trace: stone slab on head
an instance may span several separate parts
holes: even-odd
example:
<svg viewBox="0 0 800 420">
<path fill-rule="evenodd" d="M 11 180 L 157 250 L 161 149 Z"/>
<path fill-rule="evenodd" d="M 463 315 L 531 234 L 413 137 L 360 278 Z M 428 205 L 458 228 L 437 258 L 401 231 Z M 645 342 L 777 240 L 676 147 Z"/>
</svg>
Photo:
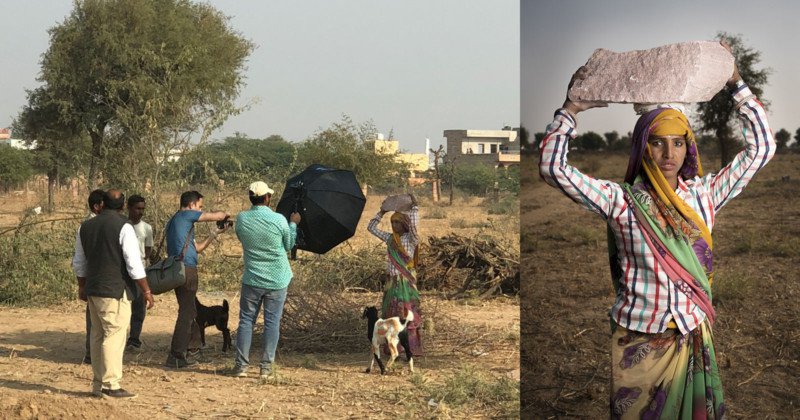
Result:
<svg viewBox="0 0 800 420">
<path fill-rule="evenodd" d="M 688 103 L 708 101 L 721 90 L 734 72 L 734 57 L 718 41 L 695 41 L 691 42 L 666 45 L 648 50 L 640 50 L 619 53 L 603 49 L 597 49 L 586 63 L 587 73 L 585 79 L 576 81 L 567 94 L 571 101 L 601 101 L 617 103 L 664 103 L 671 102 Z"/>
<path fill-rule="evenodd" d="M 386 198 L 381 205 L 381 210 L 386 211 L 398 211 L 402 212 L 411 210 L 413 204 L 410 194 L 402 194 L 391 196 Z"/>
</svg>

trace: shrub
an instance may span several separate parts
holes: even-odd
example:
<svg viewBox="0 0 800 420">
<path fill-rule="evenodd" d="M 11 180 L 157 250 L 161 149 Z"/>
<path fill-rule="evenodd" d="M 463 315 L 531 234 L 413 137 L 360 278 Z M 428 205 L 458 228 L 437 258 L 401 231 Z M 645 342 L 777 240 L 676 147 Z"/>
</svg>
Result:
<svg viewBox="0 0 800 420">
<path fill-rule="evenodd" d="M 483 196 L 489 188 L 492 188 L 497 180 L 497 175 L 494 168 L 486 165 L 478 164 L 473 165 L 461 165 L 456 167 L 454 178 L 454 183 L 456 187 L 470 194 L 475 195 Z"/>
<path fill-rule="evenodd" d="M 487 210 L 488 214 L 497 215 L 508 215 L 519 214 L 519 199 L 514 196 L 507 195 L 502 197 L 498 200 L 485 200 L 483 205 Z"/>
<path fill-rule="evenodd" d="M 39 216 L 30 216 L 22 219 L 16 230 L 0 237 L 0 272 L 3 278 L 0 282 L 0 304 L 9 305 L 47 305 L 63 302 L 77 297 L 77 284 L 69 263 L 73 255 L 76 230 L 81 217 L 77 216 L 75 220 L 36 223 Z"/>
<path fill-rule="evenodd" d="M 0 145 L 0 188 L 7 191 L 20 185 L 29 180 L 34 175 L 33 160 L 33 156 L 30 151 L 17 149 L 7 145 Z"/>
</svg>

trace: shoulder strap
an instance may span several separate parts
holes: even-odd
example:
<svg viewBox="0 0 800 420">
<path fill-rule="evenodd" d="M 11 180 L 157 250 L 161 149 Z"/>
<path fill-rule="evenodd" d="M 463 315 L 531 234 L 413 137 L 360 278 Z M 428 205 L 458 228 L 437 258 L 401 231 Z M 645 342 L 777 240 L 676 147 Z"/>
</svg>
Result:
<svg viewBox="0 0 800 420">
<path fill-rule="evenodd" d="M 183 248 L 182 249 L 180 254 L 181 258 L 182 259 L 186 250 L 188 246 L 188 239 L 189 239 L 194 227 L 194 223 L 192 223 L 192 225 L 190 229 L 187 233 L 187 235 L 185 239 Z"/>
<path fill-rule="evenodd" d="M 172 221 L 173 217 L 174 219 L 174 214 L 168 222 L 164 231 L 162 237 L 155 255 L 157 255 L 159 259 L 160 258 L 162 249 L 168 232 L 169 226 Z"/>
<path fill-rule="evenodd" d="M 172 216 L 167 224 L 163 235 L 158 248 L 156 255 L 161 255 L 161 251 L 163 247 L 166 237 L 168 233 L 169 227 L 177 213 Z M 184 242 L 184 246 L 179 255 L 182 257 L 184 254 L 188 246 L 188 240 L 194 227 L 194 222 L 192 226 L 188 232 Z"/>
</svg>

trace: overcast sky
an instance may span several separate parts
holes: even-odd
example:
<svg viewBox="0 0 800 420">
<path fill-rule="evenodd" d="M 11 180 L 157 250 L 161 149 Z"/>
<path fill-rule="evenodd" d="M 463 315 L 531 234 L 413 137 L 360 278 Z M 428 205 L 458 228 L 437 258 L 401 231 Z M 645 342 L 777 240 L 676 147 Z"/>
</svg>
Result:
<svg viewBox="0 0 800 420">
<path fill-rule="evenodd" d="M 692 1 L 649 2 L 624 0 L 590 1 L 564 0 L 522 0 L 521 10 L 522 58 L 522 89 L 521 106 L 523 124 L 533 132 L 543 131 L 552 118 L 553 113 L 564 101 L 567 85 L 572 74 L 586 62 L 595 49 L 603 48 L 618 52 L 653 48 L 666 44 L 697 40 L 711 40 L 719 30 L 742 35 L 746 45 L 762 52 L 760 67 L 768 67 L 773 70 L 763 96 L 771 104 L 768 111 L 770 124 L 776 133 L 782 127 L 794 134 L 800 124 L 800 115 L 797 111 L 800 94 L 800 27 L 797 22 L 800 11 L 800 3 L 789 1 L 758 2 L 733 0 L 725 1 Z M 613 104 L 604 109 L 593 109 L 579 115 L 579 132 L 590 130 L 600 133 L 616 130 L 621 133 L 632 131 L 636 118 L 631 105 Z"/>
<path fill-rule="evenodd" d="M 277 133 L 292 141 L 302 140 L 347 114 L 357 123 L 372 119 L 380 131 L 387 135 L 392 128 L 403 150 L 423 153 L 426 136 L 434 147 L 443 141 L 443 131 L 449 129 L 499 129 L 506 125 L 518 126 L 520 99 L 520 8 L 517 0 L 414 0 L 398 1 L 380 0 L 226 1 L 218 0 L 210 2 L 231 17 L 231 26 L 258 45 L 247 63 L 246 86 L 240 97 L 240 104 L 255 99 L 260 101 L 244 114 L 232 118 L 212 137 L 221 138 L 237 131 L 260 138 Z M 63 21 L 72 9 L 72 0 L 40 0 L 32 1 L 0 0 L 0 16 L 4 17 L 0 31 L 0 127 L 7 127 L 25 103 L 25 90 L 37 87 L 41 54 L 49 47 L 48 28 Z"/>
</svg>

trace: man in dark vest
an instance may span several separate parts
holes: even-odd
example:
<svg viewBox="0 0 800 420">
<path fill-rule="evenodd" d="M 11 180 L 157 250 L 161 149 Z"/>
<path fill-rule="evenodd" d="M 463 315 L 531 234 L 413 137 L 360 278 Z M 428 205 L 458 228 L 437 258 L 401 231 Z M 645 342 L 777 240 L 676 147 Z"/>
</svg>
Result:
<svg viewBox="0 0 800 420">
<path fill-rule="evenodd" d="M 73 266 L 78 282 L 80 299 L 87 301 L 92 322 L 90 351 L 93 374 L 92 395 L 108 398 L 129 399 L 137 396 L 119 387 L 122 374 L 124 348 L 131 315 L 131 300 L 139 293 L 143 293 L 149 309 L 153 307 L 154 301 L 146 280 L 146 275 L 134 229 L 121 214 L 125 199 L 121 191 L 110 188 L 103 196 L 104 209 L 97 216 L 82 223 L 77 238 Z"/>
<path fill-rule="evenodd" d="M 90 192 L 88 199 L 88 207 L 90 211 L 89 215 L 84 220 L 88 220 L 99 214 L 103 208 L 103 199 L 104 191 L 100 189 L 97 189 Z M 85 311 L 86 334 L 85 341 L 85 354 L 83 360 L 83 364 L 91 364 L 90 349 L 91 337 L 91 318 L 88 305 L 87 303 Z M 76 242 L 80 241 L 79 237 L 80 227 L 76 233 Z"/>
</svg>

